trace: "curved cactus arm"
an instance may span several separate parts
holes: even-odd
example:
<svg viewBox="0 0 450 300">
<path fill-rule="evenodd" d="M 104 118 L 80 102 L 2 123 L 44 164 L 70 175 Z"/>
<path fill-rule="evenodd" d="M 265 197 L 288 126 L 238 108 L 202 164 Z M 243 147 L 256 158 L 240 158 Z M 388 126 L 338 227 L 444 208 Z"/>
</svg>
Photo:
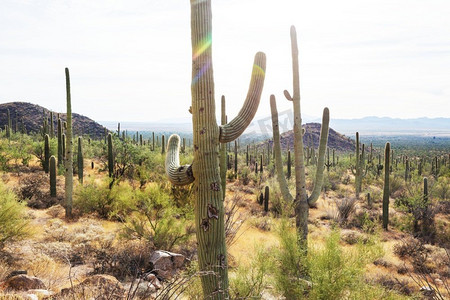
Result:
<svg viewBox="0 0 450 300">
<path fill-rule="evenodd" d="M 165 163 L 165 170 L 170 182 L 175 185 L 187 185 L 193 182 L 194 178 L 191 165 L 180 166 L 179 158 L 180 144 L 180 137 L 175 134 L 170 136 L 167 147 L 167 153 Z"/>
<path fill-rule="evenodd" d="M 329 110 L 326 106 L 323 111 L 320 139 L 319 147 L 318 160 L 315 180 L 313 189 L 312 193 L 308 199 L 308 203 L 311 207 L 318 199 L 322 188 L 324 175 L 325 155 L 327 145 L 329 129 L 329 122 L 330 118 L 329 114 Z"/>
<path fill-rule="evenodd" d="M 255 56 L 251 78 L 251 80 L 247 96 L 242 108 L 236 117 L 230 122 L 225 125 L 220 126 L 219 142 L 224 143 L 231 142 L 240 136 L 251 122 L 258 108 L 264 83 L 266 63 L 266 55 L 262 52 L 258 52 Z"/>
<path fill-rule="evenodd" d="M 270 95 L 270 103 L 272 119 L 273 139 L 274 150 L 275 158 L 275 163 L 277 178 L 283 198 L 289 202 L 293 202 L 294 199 L 290 193 L 285 176 L 284 176 L 282 159 L 281 155 L 280 136 L 279 132 L 278 115 L 276 104 L 276 100 L 274 95 Z"/>
</svg>

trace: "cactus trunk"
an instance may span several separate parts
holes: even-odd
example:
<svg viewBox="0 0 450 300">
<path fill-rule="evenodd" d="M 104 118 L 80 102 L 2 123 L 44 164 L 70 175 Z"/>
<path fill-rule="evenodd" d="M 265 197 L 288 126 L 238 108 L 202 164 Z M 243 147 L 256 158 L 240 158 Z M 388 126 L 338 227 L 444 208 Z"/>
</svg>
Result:
<svg viewBox="0 0 450 300">
<path fill-rule="evenodd" d="M 51 156 L 50 159 L 49 167 L 50 177 L 50 196 L 52 197 L 56 197 L 56 158 L 53 156 Z"/>
<path fill-rule="evenodd" d="M 383 195 L 383 213 L 382 217 L 383 223 L 383 228 L 388 231 L 389 213 L 389 196 L 390 192 L 389 183 L 389 179 L 390 157 L 390 144 L 388 141 L 385 146 L 385 160 L 384 164 L 385 172 L 384 184 Z"/>
<path fill-rule="evenodd" d="M 66 87 L 67 99 L 66 103 L 67 107 L 67 125 L 65 155 L 65 189 L 66 211 L 66 217 L 71 219 L 72 215 L 72 204 L 73 182 L 73 155 L 72 151 L 73 147 L 72 136 L 72 114 L 71 105 L 70 82 L 69 71 L 67 67 L 65 70 L 66 78 Z"/>
<path fill-rule="evenodd" d="M 83 158 L 82 141 L 82 137 L 78 137 L 78 148 L 77 159 L 78 175 L 79 181 L 82 185 L 83 181 L 83 175 L 84 171 Z"/>
</svg>

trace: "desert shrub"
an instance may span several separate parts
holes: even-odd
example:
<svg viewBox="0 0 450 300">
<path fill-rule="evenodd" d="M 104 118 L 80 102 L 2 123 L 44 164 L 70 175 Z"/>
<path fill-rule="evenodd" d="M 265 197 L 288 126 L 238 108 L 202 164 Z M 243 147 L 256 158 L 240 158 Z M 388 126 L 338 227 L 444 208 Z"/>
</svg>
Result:
<svg viewBox="0 0 450 300">
<path fill-rule="evenodd" d="M 150 185 L 142 192 L 137 194 L 138 197 L 137 202 L 138 209 L 132 214 L 128 216 L 121 216 L 125 222 L 122 232 L 122 236 L 128 239 L 141 239 L 147 241 L 152 247 L 170 251 L 176 246 L 185 242 L 189 239 L 193 232 L 193 226 L 189 219 L 191 218 L 191 212 L 178 208 L 172 203 L 168 194 L 164 192 L 159 185 Z"/>
<path fill-rule="evenodd" d="M 254 254 L 250 261 L 250 265 L 242 265 L 240 264 L 230 282 L 230 295 L 232 299 L 257 299 L 261 298 L 263 290 L 267 285 L 267 274 L 272 266 L 272 261 L 268 259 L 269 255 L 268 250 L 256 249 Z"/>
<path fill-rule="evenodd" d="M 24 203 L 19 202 L 16 194 L 11 191 L 7 189 L 3 182 L 0 182 L 0 250 L 4 248 L 7 243 L 22 239 L 28 236 L 30 232 L 28 226 L 28 219 L 25 212 Z"/>
<path fill-rule="evenodd" d="M 17 190 L 19 197 L 25 201 L 29 207 L 33 208 L 42 209 L 50 207 L 58 203 L 58 199 L 54 197 L 50 197 L 49 192 L 49 181 L 47 176 L 42 172 L 38 172 L 23 176 L 20 178 L 19 183 Z"/>
<path fill-rule="evenodd" d="M 75 191 L 74 203 L 74 207 L 80 214 L 95 213 L 100 217 L 106 219 L 119 218 L 137 209 L 137 198 L 140 192 L 139 190 L 135 190 L 128 182 L 121 182 L 110 187 L 109 189 L 110 183 L 109 178 L 98 183 L 94 181 L 87 182 L 82 185 L 78 185 Z"/>
<path fill-rule="evenodd" d="M 443 201 L 450 202 L 445 200 L 450 200 L 450 179 L 446 177 L 439 177 L 437 181 L 433 187 L 433 195 L 437 198 Z"/>
<path fill-rule="evenodd" d="M 404 218 L 405 224 L 405 228 L 417 236 L 419 236 L 429 241 L 433 241 L 435 235 L 434 218 L 436 213 L 436 209 L 430 199 L 424 199 L 423 195 L 421 190 L 417 189 L 409 192 L 410 195 L 405 195 L 401 196 L 395 200 L 395 205 L 401 210 L 405 212 L 408 216 L 408 218 Z"/>
<path fill-rule="evenodd" d="M 339 224 L 344 225 L 348 222 L 355 212 L 356 208 L 357 199 L 352 197 L 346 197 L 344 198 L 335 200 L 336 206 L 336 214 L 335 219 Z"/>
<path fill-rule="evenodd" d="M 402 194 L 403 190 L 403 186 L 404 180 L 401 176 L 391 176 L 390 181 L 390 196 L 394 198 L 395 198 Z"/>
<path fill-rule="evenodd" d="M 244 223 L 243 216 L 239 211 L 239 206 L 243 201 L 243 197 L 238 194 L 234 194 L 231 199 L 225 199 L 225 233 L 226 243 L 227 247 L 229 247 L 236 242 L 237 238 L 238 238 L 237 233 Z"/>
<path fill-rule="evenodd" d="M 308 282 L 304 279 L 309 271 L 306 253 L 299 246 L 296 232 L 290 227 L 288 219 L 282 219 L 277 230 L 278 236 L 280 240 L 280 246 L 278 249 L 274 249 L 274 257 L 275 261 L 273 270 L 276 290 L 282 294 L 287 299 L 303 299 L 308 287 Z"/>
<path fill-rule="evenodd" d="M 380 257 L 383 253 L 381 247 L 375 238 L 359 242 L 355 248 L 346 251 L 339 245 L 340 235 L 339 231 L 334 230 L 326 239 L 324 247 L 312 247 L 309 251 L 308 255 L 309 267 L 309 273 L 312 283 L 312 288 L 310 292 L 309 299 L 340 299 L 348 297 L 352 298 L 359 293 L 360 290 L 366 288 L 364 285 L 364 268 L 366 264 Z"/>
</svg>

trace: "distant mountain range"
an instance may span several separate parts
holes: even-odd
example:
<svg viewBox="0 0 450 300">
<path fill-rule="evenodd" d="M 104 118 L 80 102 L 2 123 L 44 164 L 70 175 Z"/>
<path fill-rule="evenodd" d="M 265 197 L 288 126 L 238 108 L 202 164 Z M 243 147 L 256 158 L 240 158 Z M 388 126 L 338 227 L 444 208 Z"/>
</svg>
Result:
<svg viewBox="0 0 450 300">
<path fill-rule="evenodd" d="M 10 102 L 8 103 L 0 104 L 0 124 L 1 128 L 8 124 L 7 111 L 9 110 L 12 124 L 15 131 L 16 126 L 19 131 L 23 123 L 27 132 L 41 132 L 43 123 L 44 113 L 49 121 L 50 110 L 38 105 L 25 102 Z M 72 113 L 74 135 L 80 135 L 87 134 L 94 138 L 98 139 L 104 137 L 105 128 L 91 119 L 82 115 L 76 113 Z M 55 133 L 57 126 L 57 116 L 58 112 L 54 112 L 54 127 Z M 66 119 L 66 113 L 58 113 L 64 122 Z"/>
<path fill-rule="evenodd" d="M 372 136 L 400 136 L 405 135 L 450 137 L 450 118 L 426 118 L 406 119 L 382 117 L 367 117 L 358 119 L 330 119 L 330 127 L 343 134 L 353 137 L 357 130 L 361 135 Z M 133 131 L 137 130 L 141 131 L 170 132 L 177 132 L 187 134 L 192 133 L 192 124 L 186 121 L 184 122 L 165 120 L 162 122 L 121 122 L 121 128 Z M 268 136 L 272 136 L 271 121 L 270 116 L 253 121 L 247 129 L 244 134 Z M 285 132 L 293 128 L 293 117 L 287 112 L 279 115 L 280 131 Z M 117 129 L 117 122 L 104 121 L 106 122 L 99 122 L 111 130 Z M 319 122 L 320 124 L 321 119 L 305 118 L 302 123 Z"/>
</svg>

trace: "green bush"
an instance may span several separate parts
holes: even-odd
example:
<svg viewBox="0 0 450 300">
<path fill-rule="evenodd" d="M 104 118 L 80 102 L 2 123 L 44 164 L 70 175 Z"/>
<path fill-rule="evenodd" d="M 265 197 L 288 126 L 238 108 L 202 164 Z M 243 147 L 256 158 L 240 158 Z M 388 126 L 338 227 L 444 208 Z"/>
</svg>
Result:
<svg viewBox="0 0 450 300">
<path fill-rule="evenodd" d="M 270 256 L 267 250 L 257 249 L 255 254 L 252 258 L 249 266 L 240 265 L 237 269 L 234 276 L 231 278 L 230 287 L 230 295 L 232 299 L 260 299 L 264 290 L 268 282 L 267 272 L 268 274 L 272 262 L 268 257 Z"/>
<path fill-rule="evenodd" d="M 3 182 L 0 182 L 0 251 L 4 247 L 6 243 L 21 239 L 26 237 L 29 235 L 28 220 L 26 216 L 25 209 L 25 204 L 18 202 L 18 198 L 15 193 L 7 189 Z"/>
<path fill-rule="evenodd" d="M 82 185 L 78 185 L 75 191 L 74 204 L 74 208 L 81 214 L 96 213 L 100 217 L 106 219 L 119 218 L 128 214 L 137 209 L 137 197 L 139 193 L 139 190 L 134 190 L 132 186 L 127 182 L 121 182 L 109 188 L 109 178 L 98 183 L 93 181 L 87 182 Z"/>
<path fill-rule="evenodd" d="M 193 232 L 193 226 L 191 220 L 191 212 L 176 207 L 171 200 L 169 195 L 158 185 L 148 185 L 144 191 L 137 192 L 137 205 L 138 209 L 132 214 L 124 218 L 125 221 L 122 233 L 123 238 L 132 239 L 136 238 L 146 240 L 152 247 L 170 251 L 176 246 L 184 243 L 188 241 Z"/>
</svg>

